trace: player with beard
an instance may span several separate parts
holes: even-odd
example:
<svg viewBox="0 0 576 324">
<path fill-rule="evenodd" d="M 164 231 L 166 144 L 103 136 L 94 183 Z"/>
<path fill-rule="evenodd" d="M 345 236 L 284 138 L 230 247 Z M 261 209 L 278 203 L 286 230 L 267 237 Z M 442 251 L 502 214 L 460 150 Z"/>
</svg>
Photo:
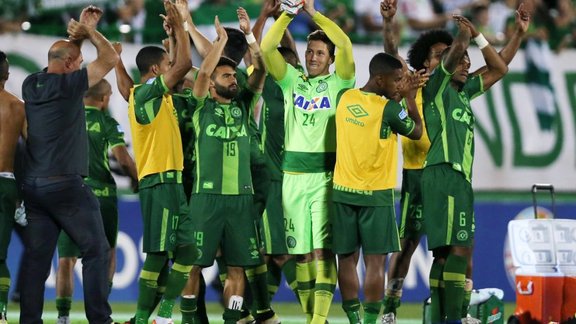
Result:
<svg viewBox="0 0 576 324">
<path fill-rule="evenodd" d="M 197 284 L 201 268 L 212 265 L 219 248 L 227 267 L 227 278 L 224 289 L 225 309 L 223 317 L 225 323 L 235 323 L 240 319 L 244 288 L 244 268 L 261 264 L 261 259 L 254 221 L 253 188 L 250 169 L 251 138 L 248 129 L 250 116 L 261 94 L 266 73 L 258 44 L 250 30 L 249 17 L 243 8 L 238 8 L 237 12 L 240 23 L 240 29 L 244 32 L 255 69 L 248 79 L 247 88 L 239 87 L 236 77 L 236 62 L 221 55 L 229 36 L 216 18 L 215 24 L 218 37 L 201 66 L 193 90 L 193 98 L 197 101 L 196 108 L 192 116 L 195 138 L 195 146 L 196 163 L 194 171 L 194 181 L 190 205 L 194 207 L 189 214 L 193 220 L 195 238 L 200 255 L 191 272 L 189 282 L 183 294 L 198 295 Z"/>
</svg>

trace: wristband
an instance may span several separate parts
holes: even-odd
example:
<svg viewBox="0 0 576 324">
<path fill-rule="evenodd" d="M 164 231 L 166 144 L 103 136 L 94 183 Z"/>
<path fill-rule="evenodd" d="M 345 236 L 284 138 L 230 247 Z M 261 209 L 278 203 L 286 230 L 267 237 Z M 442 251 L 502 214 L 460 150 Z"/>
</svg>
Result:
<svg viewBox="0 0 576 324">
<path fill-rule="evenodd" d="M 184 21 L 183 26 L 184 29 L 187 33 L 189 30 L 189 25 L 187 21 Z"/>
<path fill-rule="evenodd" d="M 488 41 L 486 39 L 482 33 L 479 33 L 479 35 L 473 38 L 475 42 L 481 50 L 489 45 L 490 45 Z"/>
<path fill-rule="evenodd" d="M 252 34 L 254 33 L 250 33 L 250 34 L 245 35 L 246 40 L 248 44 L 249 45 L 250 45 L 254 43 L 256 43 L 256 39 L 254 35 Z"/>
</svg>

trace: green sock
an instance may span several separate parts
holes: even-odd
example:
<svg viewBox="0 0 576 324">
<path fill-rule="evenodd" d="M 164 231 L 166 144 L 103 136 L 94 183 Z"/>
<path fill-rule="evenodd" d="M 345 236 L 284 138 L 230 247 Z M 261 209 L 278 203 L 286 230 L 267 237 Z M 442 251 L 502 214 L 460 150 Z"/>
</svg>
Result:
<svg viewBox="0 0 576 324">
<path fill-rule="evenodd" d="M 445 322 L 444 316 L 445 314 L 442 306 L 443 302 L 444 288 L 444 283 L 442 278 L 442 274 L 444 265 L 439 263 L 440 262 L 433 262 L 429 276 L 431 299 L 431 303 L 430 307 L 431 315 L 431 323 L 438 323 Z"/>
<path fill-rule="evenodd" d="M 345 312 L 350 324 L 361 324 L 360 314 L 359 310 L 361 305 L 359 300 L 360 299 L 356 298 L 355 299 L 347 300 L 342 301 L 342 307 L 344 311 Z"/>
<path fill-rule="evenodd" d="M 160 272 L 157 281 L 157 289 L 152 308 L 152 310 L 156 308 L 159 304 L 166 290 L 167 280 L 168 282 L 169 270 L 170 268 L 168 263 L 167 262 Z"/>
<path fill-rule="evenodd" d="M 158 316 L 166 318 L 172 318 L 172 313 L 173 307 L 176 301 L 187 281 L 188 275 L 192 266 L 184 266 L 174 263 L 170 272 L 166 289 L 164 296 L 160 304 L 160 307 L 158 312 Z"/>
<path fill-rule="evenodd" d="M 462 318 L 466 318 L 468 314 L 469 306 L 471 298 L 471 295 L 473 287 L 473 281 L 470 279 L 466 279 L 465 281 L 464 296 L 462 306 L 461 316 Z"/>
<path fill-rule="evenodd" d="M 160 317 L 167 318 L 171 318 L 172 316 L 172 311 L 175 304 L 175 300 L 168 300 L 164 298 L 163 298 L 160 303 L 159 309 L 157 315 Z"/>
<path fill-rule="evenodd" d="M 267 287 L 269 299 L 272 300 L 274 296 L 278 290 L 281 282 L 282 276 L 282 269 L 277 266 L 275 262 L 271 260 L 267 266 L 268 271 L 267 274 Z"/>
<path fill-rule="evenodd" d="M 315 285 L 316 273 L 316 266 L 314 261 L 310 262 L 302 263 L 298 262 L 296 265 L 296 273 L 298 289 L 298 295 L 301 306 L 304 313 L 307 317 L 307 323 L 312 319 L 314 298 L 313 297 L 313 293 Z"/>
<path fill-rule="evenodd" d="M 336 258 L 330 258 L 332 259 L 318 260 L 317 265 L 317 274 L 314 295 L 314 314 L 311 323 L 314 324 L 325 324 L 329 312 L 333 297 L 333 295 L 336 285 L 337 279 Z"/>
<path fill-rule="evenodd" d="M 241 319 L 241 310 L 234 310 L 227 308 L 224 311 L 223 317 L 224 321 L 224 324 L 236 324 L 237 321 Z"/>
<path fill-rule="evenodd" d="M 382 305 L 382 301 L 377 301 L 379 302 L 365 302 L 364 305 L 364 324 L 375 324 L 378 319 Z"/>
<path fill-rule="evenodd" d="M 270 310 L 270 301 L 268 293 L 267 284 L 267 267 L 265 263 L 254 267 L 246 268 L 245 271 L 248 280 L 248 284 L 251 290 L 252 296 L 252 314 L 258 314 L 266 312 Z"/>
<path fill-rule="evenodd" d="M 298 302 L 299 301 L 298 294 L 298 283 L 296 279 L 296 263 L 297 265 L 295 258 L 291 258 L 287 261 L 286 261 L 282 267 L 282 271 L 284 274 L 286 281 L 291 289 L 294 293 L 297 298 Z"/>
<path fill-rule="evenodd" d="M 451 254 L 447 257 L 443 272 L 443 278 L 445 287 L 444 306 L 447 321 L 454 321 L 462 319 L 461 315 L 464 296 L 465 276 L 467 264 L 467 258 Z"/>
<path fill-rule="evenodd" d="M 139 288 L 135 320 L 136 324 L 146 324 L 156 305 L 156 301 L 158 286 L 158 281 L 160 273 L 168 262 L 167 254 L 163 253 L 148 253 L 141 271 L 138 283 Z"/>
<path fill-rule="evenodd" d="M 57 297 L 56 300 L 56 306 L 58 313 L 58 317 L 67 316 L 69 316 L 71 308 L 72 298 L 73 297 Z"/>
<path fill-rule="evenodd" d="M 137 307 L 136 316 L 135 320 L 137 324 L 144 323 L 148 323 L 148 320 L 153 310 L 153 307 L 155 307 L 154 302 L 156 298 L 157 286 L 156 280 L 146 280 L 141 277 L 138 282 L 139 288 L 137 303 Z"/>
<path fill-rule="evenodd" d="M 182 316 L 182 320 L 181 323 L 184 324 L 192 324 L 196 323 L 195 319 L 196 319 L 197 304 L 197 300 L 195 297 L 187 296 L 182 296 L 181 299 L 180 304 L 180 308 Z"/>
<path fill-rule="evenodd" d="M 171 318 L 172 316 L 173 307 L 177 299 L 180 295 L 185 285 L 186 285 L 189 274 L 192 268 L 192 264 L 195 260 L 197 256 L 195 245 L 183 245 L 176 248 L 174 254 L 174 261 L 168 276 L 168 279 L 165 292 L 157 315 L 164 318 Z"/>
<path fill-rule="evenodd" d="M 397 309 L 400 305 L 400 297 L 394 296 L 390 296 L 386 295 L 383 302 L 384 308 L 384 314 L 393 313 L 396 315 L 397 311 Z"/>
</svg>

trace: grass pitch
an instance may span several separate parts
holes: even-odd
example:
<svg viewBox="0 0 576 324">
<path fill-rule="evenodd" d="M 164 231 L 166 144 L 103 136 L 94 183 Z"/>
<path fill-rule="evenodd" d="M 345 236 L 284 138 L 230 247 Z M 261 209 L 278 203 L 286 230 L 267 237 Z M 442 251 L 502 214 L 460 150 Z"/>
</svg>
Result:
<svg viewBox="0 0 576 324">
<path fill-rule="evenodd" d="M 279 316 L 283 324 L 301 324 L 305 323 L 305 318 L 302 314 L 299 303 L 273 303 L 273 308 Z M 422 323 L 422 319 L 423 307 L 421 303 L 404 303 L 398 310 L 398 323 L 403 324 L 417 324 Z M 136 307 L 136 303 L 112 303 L 113 317 L 116 322 L 122 323 L 130 318 L 133 314 Z M 339 302 L 333 303 L 330 311 L 329 320 L 331 324 L 347 324 L 348 322 Z M 72 306 L 72 312 L 71 314 L 72 324 L 81 324 L 88 323 L 85 317 L 83 303 L 76 300 Z M 208 303 L 207 307 L 211 323 L 222 323 L 222 313 L 223 309 L 221 305 L 217 303 Z M 44 308 L 44 313 L 43 320 L 47 323 L 56 323 L 57 313 L 54 301 L 47 301 Z M 11 303 L 8 308 L 8 323 L 17 323 L 19 314 L 19 305 Z M 505 303 L 505 321 L 514 311 L 515 303 Z M 180 315 L 178 309 L 175 309 L 174 316 L 175 323 L 179 323 Z"/>
</svg>

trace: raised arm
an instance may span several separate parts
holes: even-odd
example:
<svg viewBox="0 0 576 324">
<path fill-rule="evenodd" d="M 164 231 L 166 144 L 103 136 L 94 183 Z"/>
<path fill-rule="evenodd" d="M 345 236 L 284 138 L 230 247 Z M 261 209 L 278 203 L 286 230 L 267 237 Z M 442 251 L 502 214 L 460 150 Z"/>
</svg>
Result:
<svg viewBox="0 0 576 324">
<path fill-rule="evenodd" d="M 273 17 L 276 21 L 280 14 L 280 4 L 279 0 L 265 0 L 261 10 L 260 14 L 253 27 L 252 31 L 258 43 L 261 43 L 262 39 L 262 35 L 264 26 L 268 18 Z M 288 29 L 285 29 L 284 33 L 280 42 L 280 46 L 289 48 L 295 53 L 297 53 L 296 45 L 293 37 Z M 299 60 L 297 54 L 296 56 L 299 63 Z"/>
<path fill-rule="evenodd" d="M 276 0 L 265 0 L 262 6 L 260 13 L 253 26 L 252 31 L 256 39 L 260 44 L 262 37 L 263 29 L 268 18 L 273 17 L 280 7 L 280 2 Z"/>
<path fill-rule="evenodd" d="M 508 67 L 502 58 L 484 37 L 484 36 L 477 31 L 471 22 L 464 18 L 461 23 L 467 26 L 470 31 L 471 36 L 472 36 L 480 49 L 486 63 L 486 71 L 482 75 L 483 90 L 486 91 L 495 83 L 503 77 L 508 71 Z"/>
<path fill-rule="evenodd" d="M 121 58 L 122 46 L 120 42 L 114 42 L 113 46 L 119 57 L 118 61 L 114 68 L 115 72 L 117 87 L 121 95 L 127 103 L 128 102 L 130 93 L 130 89 L 133 87 L 134 83 L 132 79 L 128 73 L 125 67 Z"/>
<path fill-rule="evenodd" d="M 164 82 L 169 89 L 173 88 L 186 74 L 192 67 L 191 58 L 191 53 L 189 37 L 184 28 L 183 20 L 180 15 L 175 5 L 168 0 L 164 0 L 164 4 L 166 12 L 166 18 L 167 24 L 171 27 L 174 34 L 175 42 L 175 60 L 171 63 L 173 63 L 169 70 L 164 75 Z"/>
<path fill-rule="evenodd" d="M 383 19 L 382 31 L 383 35 L 384 52 L 394 56 L 402 61 L 405 61 L 398 55 L 398 39 L 393 27 L 394 25 L 394 17 L 397 10 L 397 0 L 385 0 L 380 3 L 380 13 Z"/>
<path fill-rule="evenodd" d="M 463 16 L 455 15 L 454 17 L 456 24 L 458 28 L 458 33 L 455 38 L 446 56 L 442 58 L 444 67 L 448 73 L 452 74 L 456 69 L 460 61 L 468 47 L 470 42 L 471 32 L 469 25 L 471 25 L 467 19 Z"/>
<path fill-rule="evenodd" d="M 176 42 L 173 30 L 169 23 L 168 24 L 167 16 L 161 14 L 160 16 L 162 17 L 163 21 L 163 28 L 167 36 L 168 37 L 162 40 L 162 44 L 167 53 L 168 53 L 170 62 L 174 62 L 176 58 L 175 59 L 176 54 L 175 45 L 176 47 Z"/>
<path fill-rule="evenodd" d="M 196 26 L 193 21 L 189 10 L 188 9 L 188 2 L 185 0 L 176 0 L 175 4 L 180 14 L 183 19 L 187 24 L 187 32 L 191 38 L 194 45 L 199 54 L 203 58 L 205 58 L 212 48 L 212 42 L 204 35 L 200 32 Z"/>
<path fill-rule="evenodd" d="M 423 86 L 427 81 L 429 77 L 428 73 L 424 69 L 416 72 L 406 72 L 410 73 L 405 77 L 403 86 L 400 92 L 401 95 L 405 100 L 409 116 L 415 123 L 415 126 L 413 130 L 407 137 L 414 140 L 417 140 L 421 138 L 423 130 L 423 124 L 422 119 L 418 110 L 418 106 L 415 99 L 417 89 Z"/>
<path fill-rule="evenodd" d="M 515 25 L 516 27 L 507 44 L 502 49 L 499 54 L 507 66 L 512 60 L 515 56 L 528 30 L 531 18 L 530 11 L 524 3 L 520 3 L 520 4 L 515 14 Z M 487 66 L 483 66 L 473 73 L 473 75 L 481 74 L 487 71 Z"/>
<path fill-rule="evenodd" d="M 287 64 L 285 60 L 277 48 L 287 27 L 293 18 L 284 11 L 271 27 L 262 40 L 261 49 L 266 66 L 271 76 L 276 80 L 282 80 L 286 74 Z"/>
<path fill-rule="evenodd" d="M 99 8 L 93 5 L 89 5 L 83 9 L 81 13 L 79 18 L 79 22 L 88 26 L 92 28 L 96 29 L 98 23 L 104 12 Z M 83 38 L 71 38 L 71 41 L 76 44 L 81 49 L 85 37 Z"/>
<path fill-rule="evenodd" d="M 252 64 L 254 68 L 248 79 L 248 88 L 255 93 L 261 93 L 263 88 L 266 75 L 266 70 L 260 47 L 250 27 L 250 19 L 245 9 L 240 6 L 237 10 L 238 19 L 240 24 L 240 29 L 245 35 L 248 43 Z"/>
<path fill-rule="evenodd" d="M 68 25 L 68 33 L 72 39 L 77 39 L 88 38 L 92 44 L 97 48 L 97 59 L 88 64 L 87 69 L 89 88 L 97 83 L 117 64 L 119 57 L 109 41 L 100 33 L 95 29 L 87 25 L 71 19 Z"/>
<path fill-rule="evenodd" d="M 335 23 L 323 15 L 314 8 L 314 0 L 305 0 L 304 9 L 312 18 L 315 23 L 325 32 L 327 36 L 334 44 L 337 49 L 335 57 L 335 70 L 337 75 L 344 80 L 349 80 L 355 78 L 355 65 L 354 61 L 351 41 L 347 34 L 343 32 L 341 28 Z"/>
<path fill-rule="evenodd" d="M 197 78 L 194 84 L 193 93 L 194 97 L 199 98 L 203 98 L 208 95 L 211 78 L 211 76 L 215 69 L 222 55 L 226 43 L 228 39 L 227 33 L 221 25 L 217 15 L 215 18 L 215 26 L 218 37 L 212 47 L 211 51 L 207 55 L 202 63 L 198 72 Z"/>
</svg>

